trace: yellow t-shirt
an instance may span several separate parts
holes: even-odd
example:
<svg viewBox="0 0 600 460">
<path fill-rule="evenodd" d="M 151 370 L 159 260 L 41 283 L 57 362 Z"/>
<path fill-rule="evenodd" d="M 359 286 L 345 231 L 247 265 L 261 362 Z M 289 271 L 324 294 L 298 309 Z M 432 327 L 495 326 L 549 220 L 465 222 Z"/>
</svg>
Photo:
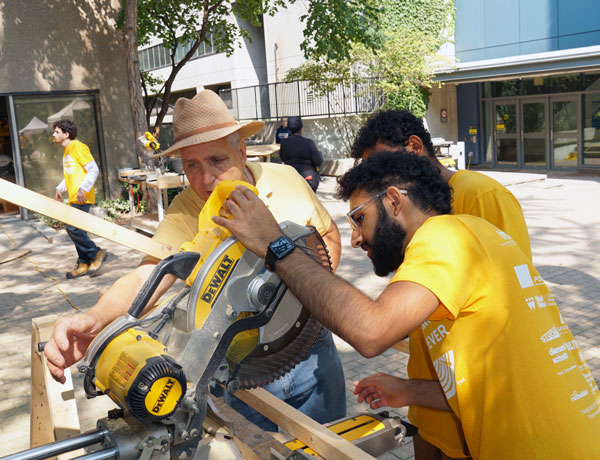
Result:
<svg viewBox="0 0 600 460">
<path fill-rule="evenodd" d="M 490 177 L 475 171 L 461 170 L 453 174 L 448 183 L 453 188 L 452 199 L 453 214 L 467 214 L 483 218 L 512 237 L 530 260 L 532 259 L 529 234 L 521 206 L 515 196 L 504 186 Z"/>
<path fill-rule="evenodd" d="M 260 198 L 269 208 L 278 222 L 288 220 L 301 225 L 313 225 L 322 236 L 329 230 L 331 223 L 331 217 L 314 193 L 307 182 L 292 167 L 273 163 L 248 163 L 247 166 L 254 177 Z M 152 238 L 173 247 L 180 247 L 184 242 L 193 240 L 198 230 L 198 216 L 205 202 L 196 194 L 192 188 L 188 187 L 175 198 L 169 207 Z M 157 260 L 147 256 L 143 260 Z"/>
<path fill-rule="evenodd" d="M 482 219 L 464 214 L 431 217 L 417 231 L 408 245 L 404 261 L 390 282 L 410 281 L 426 287 L 440 299 L 440 306 L 421 327 L 426 341 L 428 354 L 453 412 L 460 421 L 470 453 L 475 459 L 600 459 L 600 392 L 569 329 L 542 278 L 512 238 Z"/>
<path fill-rule="evenodd" d="M 65 182 L 69 197 L 69 203 L 77 203 L 77 193 L 87 174 L 84 166 L 94 160 L 87 145 L 77 140 L 73 140 L 65 147 L 63 155 L 63 167 Z M 86 204 L 95 204 L 95 188 L 93 187 L 87 192 L 85 192 Z"/>
<path fill-rule="evenodd" d="M 529 234 L 520 204 L 510 191 L 490 177 L 474 171 L 460 170 L 453 174 L 449 182 L 452 189 L 452 206 L 454 214 L 467 214 L 481 217 L 513 237 L 513 238 L 531 261 L 531 254 Z M 427 441 L 443 450 L 446 455 L 457 458 L 468 456 L 462 431 L 456 416 L 452 413 L 419 406 L 410 406 L 408 415 L 411 422 L 419 428 L 419 434 Z M 421 330 L 417 329 L 410 334 L 409 349 L 410 356 L 407 370 L 410 378 L 430 380 L 436 379 L 435 369 L 428 357 L 425 339 Z"/>
</svg>

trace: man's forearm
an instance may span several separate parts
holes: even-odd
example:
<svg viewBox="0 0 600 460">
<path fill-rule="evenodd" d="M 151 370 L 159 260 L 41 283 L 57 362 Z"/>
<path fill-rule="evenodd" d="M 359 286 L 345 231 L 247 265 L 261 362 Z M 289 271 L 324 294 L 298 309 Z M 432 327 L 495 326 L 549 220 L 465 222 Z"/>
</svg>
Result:
<svg viewBox="0 0 600 460">
<path fill-rule="evenodd" d="M 346 340 L 363 355 L 369 357 L 378 355 L 394 343 L 397 339 L 391 341 L 383 334 L 379 334 L 383 329 L 378 326 L 379 322 L 387 320 L 379 315 L 375 304 L 371 299 L 341 279 L 318 265 L 297 248 L 294 252 L 276 265 L 277 272 L 288 287 L 305 306 L 327 327 Z M 402 334 L 400 324 L 395 328 Z"/>
<path fill-rule="evenodd" d="M 445 411 L 451 411 L 439 381 L 412 379 L 407 381 L 408 385 L 407 386 L 409 391 L 411 403 L 408 405 L 417 405 Z"/>
</svg>

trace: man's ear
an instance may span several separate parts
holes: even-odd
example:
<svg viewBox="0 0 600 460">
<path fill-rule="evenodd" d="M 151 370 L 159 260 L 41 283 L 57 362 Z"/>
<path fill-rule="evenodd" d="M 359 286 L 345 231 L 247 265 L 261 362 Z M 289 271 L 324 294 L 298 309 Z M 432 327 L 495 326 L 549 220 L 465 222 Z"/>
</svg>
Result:
<svg viewBox="0 0 600 460">
<path fill-rule="evenodd" d="M 386 190 L 386 194 L 390 200 L 391 206 L 391 211 L 394 216 L 397 216 L 404 205 L 404 201 L 406 197 L 396 186 L 391 186 Z"/>
<path fill-rule="evenodd" d="M 416 155 L 421 156 L 426 154 L 424 146 L 422 141 L 420 137 L 416 135 L 410 135 L 407 143 L 406 148 Z"/>
<path fill-rule="evenodd" d="M 244 139 L 240 139 L 240 144 L 239 142 L 238 150 L 242 157 L 242 159 L 245 165 L 247 159 L 246 148 L 245 140 Z"/>
</svg>

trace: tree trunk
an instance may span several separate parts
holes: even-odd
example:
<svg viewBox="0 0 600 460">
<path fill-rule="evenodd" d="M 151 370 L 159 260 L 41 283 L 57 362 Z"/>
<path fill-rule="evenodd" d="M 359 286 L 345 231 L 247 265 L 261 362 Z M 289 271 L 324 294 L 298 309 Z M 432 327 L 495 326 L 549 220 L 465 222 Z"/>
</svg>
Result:
<svg viewBox="0 0 600 460">
<path fill-rule="evenodd" d="M 141 87 L 137 40 L 137 0 L 124 0 L 126 5 L 125 8 L 125 19 L 124 38 L 126 46 L 126 58 L 128 81 L 130 104 L 135 135 L 134 144 L 140 168 L 144 164 L 145 152 L 144 148 L 137 140 L 138 137 L 143 135 L 148 129 L 147 123 L 145 117 L 145 109 L 142 94 Z"/>
</svg>

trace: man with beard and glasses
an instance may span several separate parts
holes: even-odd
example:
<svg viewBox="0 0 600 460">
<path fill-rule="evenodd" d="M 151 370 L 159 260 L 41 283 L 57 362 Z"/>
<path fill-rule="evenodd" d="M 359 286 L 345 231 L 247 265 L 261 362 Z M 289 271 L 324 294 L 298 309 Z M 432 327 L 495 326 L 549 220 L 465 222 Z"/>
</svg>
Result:
<svg viewBox="0 0 600 460">
<path fill-rule="evenodd" d="M 358 164 L 339 179 L 339 196 L 350 203 L 349 220 L 353 228 L 352 244 L 368 252 L 378 275 L 394 271 L 391 281 L 375 301 L 333 274 L 315 268 L 315 263 L 288 241 L 265 205 L 244 187 L 237 187 L 225 205 L 232 215 L 232 221 L 218 216 L 212 220 L 230 230 L 246 247 L 265 259 L 288 287 L 317 318 L 366 357 L 377 356 L 418 327 L 423 331 L 427 346 L 427 358 L 436 372 L 436 380 L 406 379 L 379 373 L 354 383 L 359 402 L 367 401 L 373 409 L 416 405 L 452 412 L 461 424 L 469 452 L 474 459 L 499 459 L 600 458 L 600 391 L 548 288 L 528 257 L 511 236 L 479 217 L 450 214 L 451 189 L 438 170 L 425 158 L 385 151 Z"/>
<path fill-rule="evenodd" d="M 527 227 L 520 204 L 510 191 L 492 178 L 478 172 L 466 170 L 453 171 L 443 166 L 436 157 L 429 132 L 425 128 L 423 122 L 408 111 L 398 110 L 383 110 L 372 115 L 358 133 L 352 147 L 352 156 L 358 160 L 367 158 L 382 151 L 392 151 L 417 155 L 425 158 L 440 171 L 441 176 L 452 188 L 452 209 L 454 214 L 468 214 L 483 218 L 511 236 L 531 261 L 530 241 Z M 454 414 L 420 406 L 411 406 L 408 415 L 410 421 L 419 428 L 419 433 L 414 437 L 415 460 L 425 460 L 457 458 L 469 458 L 469 454 L 460 425 Z M 435 370 L 427 358 L 427 345 L 422 331 L 418 328 L 410 334 L 409 349 L 409 359 L 407 371 L 410 378 L 431 380 L 435 378 Z"/>
</svg>

